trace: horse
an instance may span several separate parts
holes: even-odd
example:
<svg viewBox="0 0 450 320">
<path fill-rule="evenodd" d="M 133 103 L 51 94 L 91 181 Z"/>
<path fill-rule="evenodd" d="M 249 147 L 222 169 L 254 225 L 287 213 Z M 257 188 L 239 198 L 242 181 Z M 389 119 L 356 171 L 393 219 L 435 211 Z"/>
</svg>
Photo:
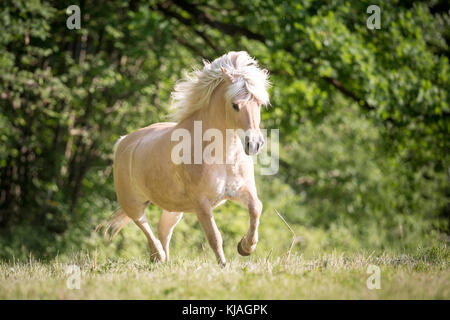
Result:
<svg viewBox="0 0 450 320">
<path fill-rule="evenodd" d="M 112 216 L 98 227 L 106 225 L 105 234 L 110 231 L 111 239 L 131 220 L 144 232 L 149 244 L 151 260 L 164 262 L 169 260 L 169 244 L 174 228 L 183 216 L 183 212 L 195 213 L 220 266 L 226 265 L 222 238 L 213 216 L 213 209 L 229 200 L 240 204 L 248 208 L 249 218 L 249 226 L 247 232 L 238 243 L 237 250 L 240 255 L 247 256 L 255 251 L 258 240 L 258 229 L 262 208 L 256 189 L 252 156 L 256 155 L 264 146 L 264 137 L 259 129 L 261 107 L 270 104 L 268 91 L 269 83 L 267 69 L 260 69 L 257 61 L 244 51 L 237 52 L 231 51 L 216 59 L 212 62 L 204 61 L 203 69 L 195 69 L 175 84 L 172 94 L 173 122 L 156 123 L 133 132 L 119 139 L 115 146 L 113 165 L 113 172 L 116 195 L 120 206 Z M 196 137 L 195 127 L 200 121 L 202 134 L 209 130 L 215 130 L 228 138 L 227 143 L 214 152 L 223 153 L 225 161 L 200 161 L 187 161 L 180 163 L 173 162 L 173 149 L 177 146 L 176 133 L 185 133 L 194 134 L 194 141 L 189 141 L 188 146 L 195 149 L 206 144 L 201 135 Z M 162 214 L 158 223 L 157 238 L 153 232 L 147 220 L 144 210 L 150 203 L 162 208 Z M 194 155 L 186 151 L 187 160 L 192 160 Z M 246 132 L 245 137 L 238 133 L 239 129 Z"/>
</svg>

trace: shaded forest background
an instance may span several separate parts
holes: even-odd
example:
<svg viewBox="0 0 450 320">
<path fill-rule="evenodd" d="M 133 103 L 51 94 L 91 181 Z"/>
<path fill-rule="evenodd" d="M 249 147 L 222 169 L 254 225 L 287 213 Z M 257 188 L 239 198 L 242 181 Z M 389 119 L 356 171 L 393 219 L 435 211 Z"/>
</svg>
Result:
<svg viewBox="0 0 450 320">
<path fill-rule="evenodd" d="M 128 226 L 112 244 L 105 244 L 92 229 L 117 207 L 111 171 L 113 145 L 120 136 L 147 125 L 168 119 L 171 91 L 175 82 L 193 66 L 201 66 L 202 59 L 211 60 L 231 50 L 246 50 L 270 71 L 272 86 L 270 90 L 272 107 L 262 111 L 263 127 L 280 129 L 280 172 L 273 176 L 257 176 L 258 189 L 264 208 L 261 224 L 259 253 L 266 254 L 271 250 L 286 250 L 292 237 L 273 210 L 279 210 L 297 233 L 295 250 L 305 253 L 321 250 L 390 250 L 405 251 L 449 243 L 449 159 L 450 17 L 446 1 L 278 1 L 78 1 L 5 0 L 0 6 L 0 258 L 26 258 L 30 253 L 44 259 L 76 250 L 98 250 L 110 255 L 130 256 L 147 253 L 144 237 L 135 226 Z M 226 251 L 233 252 L 248 223 L 246 210 L 236 205 L 228 204 L 215 211 L 217 222 L 224 235 Z M 175 255 L 201 247 L 205 240 L 194 216 L 187 214 L 174 233 Z M 366 7 L 377 3 L 381 8 L 381 30 L 368 30 Z M 68 30 L 66 8 L 73 4 L 81 6 L 81 30 Z M 154 226 L 160 214 L 157 208 L 149 207 L 149 216 Z"/>
</svg>

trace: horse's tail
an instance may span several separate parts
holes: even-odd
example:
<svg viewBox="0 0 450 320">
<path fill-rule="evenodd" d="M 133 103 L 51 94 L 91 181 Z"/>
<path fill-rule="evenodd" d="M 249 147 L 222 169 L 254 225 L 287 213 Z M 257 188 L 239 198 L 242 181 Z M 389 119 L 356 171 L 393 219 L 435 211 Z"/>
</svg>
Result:
<svg viewBox="0 0 450 320">
<path fill-rule="evenodd" d="M 126 224 L 128 224 L 131 220 L 121 208 L 118 208 L 112 215 L 109 219 L 104 221 L 97 226 L 95 230 L 96 232 L 102 228 L 102 227 L 106 227 L 104 229 L 103 236 L 106 237 L 109 231 L 110 236 L 109 239 L 113 241 L 114 238 Z"/>
<path fill-rule="evenodd" d="M 109 219 L 102 222 L 95 228 L 95 232 L 97 232 L 104 227 L 103 236 L 106 238 L 109 231 L 110 237 L 108 239 L 113 240 L 114 238 L 127 223 L 131 220 L 122 209 L 119 207 L 111 216 Z M 127 136 L 121 136 L 117 141 L 114 146 L 113 150 L 114 156 L 114 160 L 119 143 Z"/>
</svg>

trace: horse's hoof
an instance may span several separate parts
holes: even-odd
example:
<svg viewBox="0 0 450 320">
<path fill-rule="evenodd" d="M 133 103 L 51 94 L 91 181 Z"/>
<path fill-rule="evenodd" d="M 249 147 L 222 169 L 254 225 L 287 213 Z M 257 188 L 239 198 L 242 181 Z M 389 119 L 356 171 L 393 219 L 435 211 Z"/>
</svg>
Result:
<svg viewBox="0 0 450 320">
<path fill-rule="evenodd" d="M 225 268 L 227 264 L 227 262 L 225 261 L 220 261 L 219 264 L 220 269 L 221 268 Z"/>
<path fill-rule="evenodd" d="M 150 260 L 152 260 L 150 261 L 156 263 L 158 262 L 162 262 L 160 263 L 166 262 L 166 257 L 164 253 L 163 254 L 153 253 L 155 254 L 151 254 Z"/>
<path fill-rule="evenodd" d="M 245 252 L 242 247 L 242 243 L 243 239 L 241 239 L 237 246 L 237 250 L 240 255 L 243 256 L 248 256 L 251 254 L 246 252 Z"/>
<path fill-rule="evenodd" d="M 163 263 L 165 262 L 161 259 L 156 257 L 151 257 L 150 259 L 151 263 L 157 264 L 162 263 Z"/>
</svg>

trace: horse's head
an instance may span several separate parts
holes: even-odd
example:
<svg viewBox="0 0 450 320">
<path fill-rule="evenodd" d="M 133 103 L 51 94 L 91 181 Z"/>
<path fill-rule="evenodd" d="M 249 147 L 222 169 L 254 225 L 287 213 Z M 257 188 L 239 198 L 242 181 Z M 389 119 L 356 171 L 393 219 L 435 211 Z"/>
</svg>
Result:
<svg viewBox="0 0 450 320">
<path fill-rule="evenodd" d="M 231 66 L 220 67 L 227 81 L 228 85 L 225 95 L 225 102 L 227 127 L 244 131 L 245 133 L 241 139 L 246 155 L 255 155 L 261 150 L 264 144 L 264 137 L 260 130 L 260 118 L 261 106 L 269 103 L 269 97 L 267 92 L 268 82 L 268 71 L 259 69 L 255 60 L 250 57 L 247 52 L 229 52 Z"/>
<path fill-rule="evenodd" d="M 228 124 L 234 128 L 232 129 L 239 129 L 243 131 L 241 133 L 244 150 L 247 155 L 256 155 L 262 148 L 265 142 L 262 134 L 260 130 L 260 118 L 261 104 L 255 101 L 246 101 L 234 100 L 227 103 L 225 107 L 229 109 L 227 112 Z"/>
</svg>

